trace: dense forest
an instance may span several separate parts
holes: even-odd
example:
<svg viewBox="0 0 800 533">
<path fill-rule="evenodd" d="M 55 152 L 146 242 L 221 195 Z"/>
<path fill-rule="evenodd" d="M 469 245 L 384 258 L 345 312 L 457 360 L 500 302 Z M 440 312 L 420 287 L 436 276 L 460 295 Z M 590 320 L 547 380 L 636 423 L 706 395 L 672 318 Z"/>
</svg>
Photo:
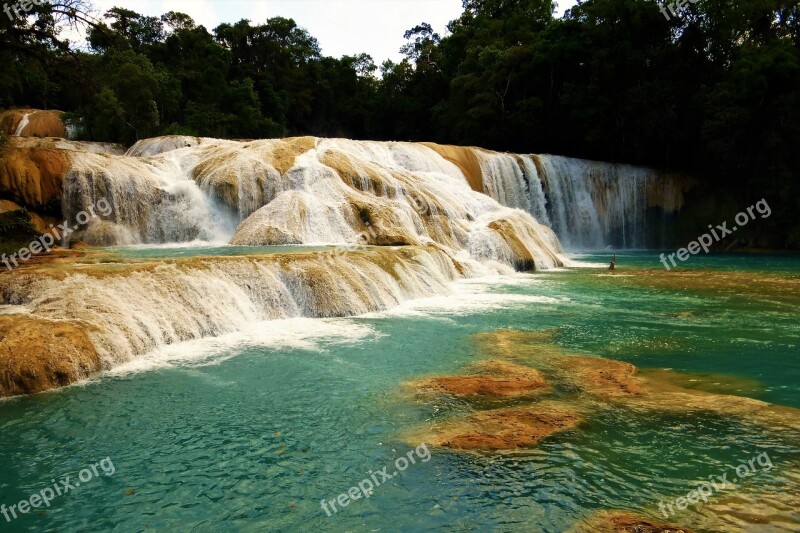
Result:
<svg viewBox="0 0 800 533">
<path fill-rule="evenodd" d="M 278 17 L 259 22 L 244 20 L 208 30 L 180 12 L 153 17 L 114 7 L 97 20 L 84 0 L 58 0 L 33 6 L 27 18 L 0 17 L 0 107 L 26 106 L 67 111 L 87 139 L 127 143 L 164 133 L 233 138 L 255 138 L 294 135 L 340 136 L 358 139 L 435 141 L 526 153 L 549 153 L 645 165 L 700 177 L 703 198 L 725 196 L 730 203 L 726 218 L 754 199 L 769 198 L 776 209 L 769 226 L 791 247 L 800 244 L 800 60 L 800 2 L 796 0 L 692 0 L 672 14 L 657 0 L 586 0 L 556 19 L 550 0 L 463 0 L 463 14 L 440 36 L 425 21 L 405 33 L 404 60 L 376 65 L 369 55 L 323 57 L 316 39 L 292 20 Z M 85 31 L 88 49 L 79 49 L 63 37 L 65 26 Z"/>
</svg>

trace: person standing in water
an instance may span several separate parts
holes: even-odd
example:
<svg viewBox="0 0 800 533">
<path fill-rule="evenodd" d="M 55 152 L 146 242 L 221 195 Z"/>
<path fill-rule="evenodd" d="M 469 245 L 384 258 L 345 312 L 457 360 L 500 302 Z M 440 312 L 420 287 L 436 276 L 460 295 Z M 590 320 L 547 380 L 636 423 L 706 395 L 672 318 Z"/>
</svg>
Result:
<svg viewBox="0 0 800 533">
<path fill-rule="evenodd" d="M 614 254 L 610 265 L 609 270 L 615 270 L 616 268 L 616 255 Z"/>
</svg>

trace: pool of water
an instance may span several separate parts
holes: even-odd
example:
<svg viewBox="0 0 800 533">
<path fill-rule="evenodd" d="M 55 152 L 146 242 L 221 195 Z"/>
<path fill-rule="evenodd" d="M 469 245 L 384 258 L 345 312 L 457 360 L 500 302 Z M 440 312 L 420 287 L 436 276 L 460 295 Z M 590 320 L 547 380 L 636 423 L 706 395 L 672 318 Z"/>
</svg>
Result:
<svg viewBox="0 0 800 533">
<path fill-rule="evenodd" d="M 414 464 L 330 517 L 320 506 L 384 468 L 416 447 L 403 437 L 412 429 L 446 419 L 461 407 L 450 403 L 416 399 L 403 392 L 402 382 L 426 375 L 457 372 L 483 356 L 473 335 L 505 328 L 532 331 L 556 328 L 554 343 L 566 351 L 620 359 L 644 368 L 670 368 L 728 388 L 733 393 L 800 409 L 800 294 L 786 292 L 800 273 L 798 256 L 723 255 L 692 258 L 677 277 L 669 277 L 652 252 L 617 254 L 618 270 L 578 269 L 459 283 L 450 296 L 407 304 L 393 311 L 348 319 L 322 320 L 299 319 L 247 325 L 237 334 L 173 346 L 83 384 L 48 393 L 0 402 L 0 504 L 12 505 L 70 475 L 74 483 L 79 471 L 108 457 L 114 475 L 100 473 L 49 503 L 9 522 L 0 515 L 0 530 L 115 531 L 169 530 L 230 531 L 564 531 L 597 509 L 625 509 L 657 517 L 659 503 L 685 495 L 697 484 L 767 451 L 774 467 L 714 496 L 719 504 L 738 497 L 752 506 L 764 495 L 800 494 L 798 435 L 756 427 L 735 419 L 694 414 L 649 415 L 617 408 L 599 409 L 575 430 L 550 437 L 534 449 L 513 453 L 461 453 L 431 448 L 430 460 Z M 688 509 L 666 521 L 710 531 L 699 511 Z M 606 253 L 579 257 L 588 262 L 608 262 Z M 788 521 L 774 531 L 796 531 L 800 524 Z"/>
</svg>

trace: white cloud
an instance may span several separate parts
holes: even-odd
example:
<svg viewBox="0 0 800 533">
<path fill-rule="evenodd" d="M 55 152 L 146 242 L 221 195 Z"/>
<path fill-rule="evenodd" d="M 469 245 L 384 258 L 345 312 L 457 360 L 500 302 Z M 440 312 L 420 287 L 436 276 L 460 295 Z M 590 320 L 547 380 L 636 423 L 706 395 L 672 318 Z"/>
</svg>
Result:
<svg viewBox="0 0 800 533">
<path fill-rule="evenodd" d="M 555 12 L 556 16 L 559 17 L 563 15 L 566 10 L 576 5 L 578 0 L 562 0 L 557 2 L 557 6 Z"/>
<path fill-rule="evenodd" d="M 246 0 L 234 0 L 227 3 L 231 10 L 250 14 L 244 18 L 249 18 L 255 23 L 263 23 L 268 17 L 281 16 L 293 19 L 318 39 L 324 54 L 336 57 L 367 52 L 379 63 L 388 58 L 400 59 L 399 49 L 404 43 L 403 35 L 405 31 L 422 22 L 429 22 L 440 33 L 444 33 L 446 24 L 461 14 L 461 0 L 271 0 L 255 2 Z"/>
</svg>

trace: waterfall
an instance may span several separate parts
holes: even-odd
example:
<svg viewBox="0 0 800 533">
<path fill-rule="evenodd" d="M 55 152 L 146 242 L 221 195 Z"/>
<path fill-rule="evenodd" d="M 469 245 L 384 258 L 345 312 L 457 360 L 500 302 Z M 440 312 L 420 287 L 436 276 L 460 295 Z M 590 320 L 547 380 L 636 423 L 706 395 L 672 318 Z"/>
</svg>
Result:
<svg viewBox="0 0 800 533">
<path fill-rule="evenodd" d="M 536 219 L 543 224 L 553 227 L 547 212 L 547 202 L 542 181 L 535 163 L 531 156 L 521 156 L 522 162 L 522 169 L 527 180 L 530 203 L 530 210 Z"/>
<path fill-rule="evenodd" d="M 662 245 L 664 241 L 663 215 L 679 210 L 683 203 L 683 195 L 690 185 L 688 180 L 643 167 L 592 161 L 549 155 L 517 155 L 492 153 L 481 151 L 479 155 L 483 174 L 483 192 L 504 205 L 528 211 L 540 222 L 552 228 L 566 248 L 574 249 L 600 249 L 611 245 L 623 248 L 643 248 Z"/>
<path fill-rule="evenodd" d="M 123 156 L 103 156 L 78 153 L 65 183 L 65 213 L 70 216 L 105 194 L 115 207 L 113 219 L 86 229 L 79 237 L 94 244 L 163 243 L 199 240 L 249 245 L 359 243 L 367 226 L 384 228 L 372 244 L 422 244 L 434 242 L 452 249 L 487 249 L 470 244 L 470 232 L 485 232 L 488 214 L 497 219 L 515 216 L 508 208 L 524 210 L 542 225 L 552 228 L 565 246 L 572 249 L 639 248 L 663 244 L 663 217 L 681 208 L 687 180 L 646 168 L 547 155 L 516 155 L 476 149 L 407 143 L 390 143 L 308 138 L 280 139 L 242 142 L 174 136 L 140 141 Z"/>
<path fill-rule="evenodd" d="M 111 219 L 94 222 L 85 228 L 81 228 L 75 237 L 97 245 L 185 242 L 195 240 L 224 243 L 228 241 L 237 226 L 237 220 L 221 206 L 201 190 L 200 186 L 186 172 L 181 154 L 172 152 L 159 159 L 143 159 L 85 152 L 77 152 L 72 159 L 72 166 L 65 179 L 62 203 L 67 220 L 74 224 L 77 213 L 105 198 L 112 206 Z"/>
<path fill-rule="evenodd" d="M 153 268 L 140 264 L 121 266 L 112 276 L 101 268 L 84 270 L 64 277 L 54 273 L 0 278 L 0 300 L 24 305 L 26 315 L 55 320 L 73 321 L 77 316 L 97 349 L 104 368 L 109 369 L 165 345 L 238 331 L 245 325 L 267 320 L 300 317 L 318 318 L 352 316 L 391 308 L 406 300 L 448 294 L 448 284 L 471 270 L 468 264 L 460 264 L 443 252 L 432 248 L 407 248 L 396 250 L 385 248 L 359 252 L 298 254 L 289 261 L 279 253 L 272 256 L 187 259 L 166 263 Z"/>
<path fill-rule="evenodd" d="M 13 136 L 22 136 L 23 132 L 30 122 L 29 116 L 33 113 L 25 113 L 22 118 Z"/>
<path fill-rule="evenodd" d="M 261 249 L 248 256 L 173 257 L 163 260 L 123 261 L 90 251 L 88 261 L 72 268 L 20 269 L 0 279 L 0 304 L 21 323 L 29 321 L 38 346 L 59 342 L 61 353 L 84 353 L 88 342 L 97 352 L 69 374 L 71 380 L 101 368 L 109 369 L 167 345 L 239 331 L 246 325 L 274 319 L 352 316 L 391 308 L 407 300 L 448 294 L 453 280 L 526 270 L 554 269 L 569 263 L 554 232 L 531 216 L 532 211 L 549 221 L 539 168 L 533 158 L 451 147 L 445 150 L 462 155 L 466 166 L 440 154 L 442 149 L 422 144 L 302 138 L 237 141 L 170 137 L 141 141 L 124 155 L 102 147 L 64 141 L 47 145 L 64 160 L 63 174 L 47 176 L 63 184 L 61 203 L 67 222 L 77 229 L 70 239 L 96 245 L 181 243 L 199 241 L 239 245 L 315 244 L 331 246 L 328 252 L 269 253 Z M 46 383 L 65 383 L 59 365 L 24 370 L 41 374 Z M 68 324 L 70 337 L 54 337 L 47 324 Z M 98 218 L 82 216 L 91 206 L 107 205 Z M 475 189 L 482 182 L 509 207 Z M 43 185 L 31 175 L 31 186 Z"/>
<path fill-rule="evenodd" d="M 460 168 L 423 144 L 353 141 L 342 139 L 292 138 L 243 142 L 185 137 L 168 137 L 138 142 L 125 156 L 85 153 L 76 153 L 64 184 L 63 207 L 68 220 L 75 221 L 77 212 L 105 197 L 114 210 L 107 220 L 92 222 L 74 236 L 91 244 L 171 243 L 198 240 L 247 245 L 310 244 L 439 245 L 453 253 L 473 253 L 473 259 L 525 268 L 545 269 L 563 265 L 560 246 L 548 228 L 531 217 L 473 190 Z M 526 193 L 530 182 L 541 196 L 541 186 L 531 159 L 497 154 L 482 163 L 487 177 L 516 172 L 516 180 L 486 181 L 508 203 Z M 547 217 L 540 197 L 512 206 Z"/>
<path fill-rule="evenodd" d="M 565 239 L 564 244 L 569 247 L 599 248 L 604 246 L 607 228 L 603 227 L 598 208 L 590 191 L 593 184 L 591 177 L 586 174 L 585 161 L 560 157 L 543 156 L 539 158 L 543 172 L 547 196 L 550 200 L 550 217 L 554 231 Z"/>
</svg>

